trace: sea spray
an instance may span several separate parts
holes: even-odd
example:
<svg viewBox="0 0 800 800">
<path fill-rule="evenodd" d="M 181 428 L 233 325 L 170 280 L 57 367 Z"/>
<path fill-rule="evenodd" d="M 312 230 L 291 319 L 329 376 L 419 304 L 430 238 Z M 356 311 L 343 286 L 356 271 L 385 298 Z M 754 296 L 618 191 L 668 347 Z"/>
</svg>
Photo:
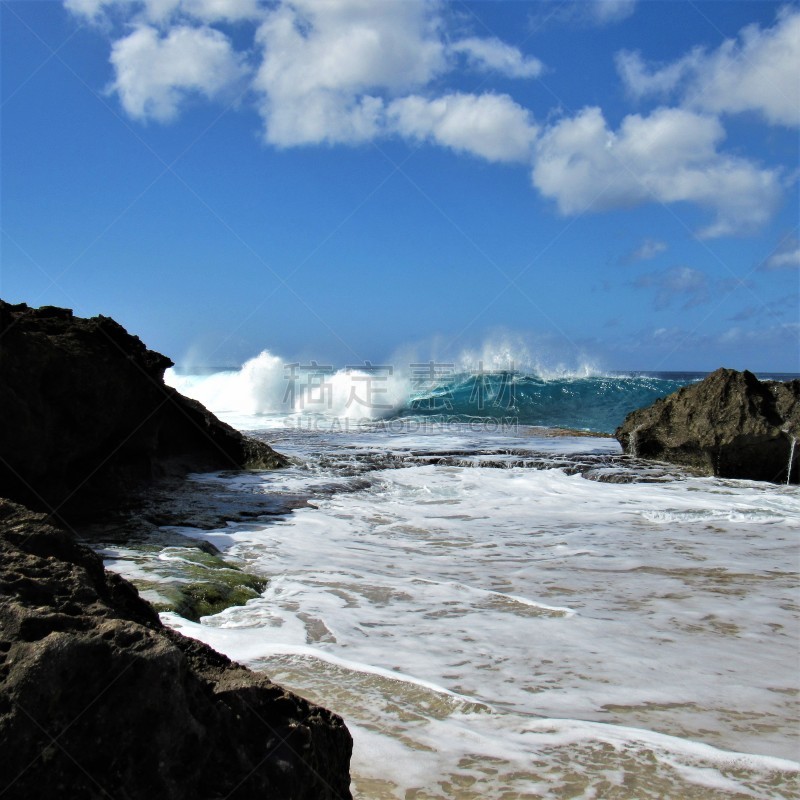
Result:
<svg viewBox="0 0 800 800">
<path fill-rule="evenodd" d="M 237 370 L 220 372 L 207 375 L 198 374 L 190 375 L 168 370 L 164 380 L 183 393 L 201 402 L 216 413 L 254 416 L 269 415 L 317 414 L 353 420 L 380 419 L 395 415 L 408 403 L 410 391 L 406 374 L 392 365 L 377 365 L 368 361 L 339 368 L 312 360 L 307 362 L 289 361 L 264 350 Z"/>
<path fill-rule="evenodd" d="M 464 363 L 423 361 L 400 364 L 369 363 L 339 367 L 315 361 L 292 362 L 265 351 L 238 370 L 204 375 L 187 375 L 169 369 L 165 380 L 183 393 L 198 400 L 235 426 L 251 429 L 287 424 L 289 416 L 310 415 L 364 422 L 411 417 L 425 417 L 465 422 L 514 418 L 518 424 L 612 433 L 630 411 L 646 406 L 701 376 L 694 374 L 587 374 L 588 367 L 576 373 L 538 367 L 536 372 L 503 361 L 497 353 L 488 362 L 480 358 L 468 369 Z"/>
</svg>

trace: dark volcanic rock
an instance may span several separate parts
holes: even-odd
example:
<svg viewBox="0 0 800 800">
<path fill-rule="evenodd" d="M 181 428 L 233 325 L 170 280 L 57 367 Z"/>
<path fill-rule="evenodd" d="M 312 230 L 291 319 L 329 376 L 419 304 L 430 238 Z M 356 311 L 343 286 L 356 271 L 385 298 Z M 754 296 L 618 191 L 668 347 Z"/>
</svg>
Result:
<svg viewBox="0 0 800 800">
<path fill-rule="evenodd" d="M 287 460 L 264 443 L 245 437 L 216 418 L 201 405 L 164 385 L 163 374 L 172 363 L 167 357 L 147 349 L 142 342 L 109 317 L 75 318 L 70 310 L 51 307 L 32 308 L 0 302 L 0 494 L 36 508 L 54 510 L 68 516 L 113 498 L 136 481 L 195 471 L 249 467 L 266 469 L 283 466 Z"/>
<path fill-rule="evenodd" d="M 800 437 L 800 379 L 786 382 L 760 381 L 751 373 L 721 368 L 699 383 L 683 388 L 668 397 L 657 400 L 652 406 L 632 412 L 614 434 L 625 452 L 639 457 L 671 462 L 689 467 L 703 474 L 725 477 L 785 482 L 791 468 L 791 482 L 798 482 L 800 447 L 793 449 L 793 442 Z M 794 456 L 789 468 L 790 453 Z"/>
<path fill-rule="evenodd" d="M 350 736 L 339 717 L 288 692 L 203 645 L 163 627 L 154 611 L 123 578 L 103 570 L 101 558 L 46 522 L 44 517 L 0 498 L 0 794 L 5 798 L 171 798 L 265 798 L 322 800 L 349 797 Z"/>
<path fill-rule="evenodd" d="M 349 762 L 353 740 L 339 717 L 296 696 L 203 645 L 164 627 L 152 607 L 121 577 L 104 571 L 101 558 L 37 514 L 0 497 L 0 793 L 8 798 L 57 797 L 82 798 L 302 798 L 307 800 L 349 798 Z M 77 319 L 69 310 L 47 307 L 36 310 L 0 302 L 0 493 L 67 519 L 137 502 L 130 491 L 144 480 L 213 469 L 275 468 L 288 462 L 266 444 L 246 438 L 162 382 L 170 359 L 149 350 L 110 318 Z M 220 563 L 228 585 L 243 582 Z"/>
</svg>

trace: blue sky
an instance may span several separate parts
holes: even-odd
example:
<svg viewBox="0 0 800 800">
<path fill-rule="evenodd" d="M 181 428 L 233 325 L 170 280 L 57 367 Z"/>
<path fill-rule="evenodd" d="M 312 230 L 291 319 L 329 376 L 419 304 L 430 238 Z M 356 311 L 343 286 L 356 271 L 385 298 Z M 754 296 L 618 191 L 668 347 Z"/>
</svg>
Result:
<svg viewBox="0 0 800 800">
<path fill-rule="evenodd" d="M 779 3 L 600 0 L 593 2 L 425 2 L 414 0 L 65 0 L 3 1 L 2 12 L 2 251 L 0 295 L 8 301 L 69 306 L 82 315 L 107 314 L 180 363 L 237 364 L 265 349 L 283 356 L 340 364 L 403 358 L 446 358 L 491 342 L 516 341 L 545 365 L 592 363 L 607 369 L 710 370 L 722 365 L 759 371 L 800 371 L 798 204 L 800 93 L 800 5 Z"/>
</svg>

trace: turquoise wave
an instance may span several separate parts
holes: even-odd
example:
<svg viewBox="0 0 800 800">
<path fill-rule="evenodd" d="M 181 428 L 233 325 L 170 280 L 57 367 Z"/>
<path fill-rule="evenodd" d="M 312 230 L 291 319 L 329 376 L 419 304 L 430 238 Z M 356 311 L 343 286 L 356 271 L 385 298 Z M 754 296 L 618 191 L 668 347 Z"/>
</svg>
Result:
<svg viewBox="0 0 800 800">
<path fill-rule="evenodd" d="M 408 403 L 397 415 L 401 417 L 420 416 L 466 422 L 479 418 L 512 419 L 521 424 L 584 430 L 611 434 L 622 422 L 627 414 L 702 378 L 705 373 L 663 373 L 545 379 L 539 376 L 508 372 L 496 372 L 484 375 L 464 374 L 454 376 L 447 382 L 432 386 L 420 386 L 412 394 Z"/>
</svg>

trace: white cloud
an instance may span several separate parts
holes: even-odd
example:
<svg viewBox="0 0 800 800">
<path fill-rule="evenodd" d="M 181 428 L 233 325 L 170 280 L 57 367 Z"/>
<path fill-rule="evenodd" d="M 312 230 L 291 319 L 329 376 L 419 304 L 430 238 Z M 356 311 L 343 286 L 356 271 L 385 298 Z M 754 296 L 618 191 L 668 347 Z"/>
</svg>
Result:
<svg viewBox="0 0 800 800">
<path fill-rule="evenodd" d="M 419 0 L 389 0 L 377 3 L 366 0 L 298 0 L 275 9 L 259 28 L 258 39 L 265 54 L 254 86 L 264 97 L 260 109 L 265 121 L 267 142 L 285 146 L 326 142 L 359 142 L 373 137 L 379 133 L 382 93 L 397 93 L 426 84 L 446 68 L 445 50 L 430 3 Z"/>
<path fill-rule="evenodd" d="M 277 146 L 364 143 L 386 135 L 427 142 L 492 161 L 532 164 L 532 184 L 566 215 L 648 203 L 694 203 L 712 211 L 714 219 L 699 235 L 716 236 L 752 230 L 771 216 L 780 194 L 779 173 L 718 150 L 725 133 L 717 118 L 690 109 L 659 108 L 648 116 L 626 116 L 616 131 L 609 127 L 600 108 L 587 108 L 540 130 L 528 110 L 506 94 L 461 92 L 439 86 L 451 71 L 467 62 L 478 69 L 526 79 L 541 73 L 542 62 L 495 38 L 464 37 L 449 44 L 440 0 L 122 0 L 65 0 L 68 8 L 86 18 L 105 22 L 109 32 L 127 20 L 126 34 L 112 44 L 111 61 L 116 76 L 111 86 L 128 114 L 140 120 L 172 121 L 191 95 L 213 98 L 248 84 L 264 124 L 264 141 Z M 677 63 L 652 72 L 636 54 L 620 54 L 618 64 L 630 88 L 640 94 L 682 90 L 686 98 L 700 97 L 699 77 L 717 87 L 723 79 L 724 67 L 738 68 L 741 98 L 759 94 L 745 79 L 745 67 L 780 93 L 789 84 L 784 67 L 797 46 L 789 39 L 800 13 L 783 12 L 774 28 L 767 31 L 752 27 L 713 53 L 694 51 Z M 599 0 L 579 10 L 610 22 L 633 12 L 634 2 Z M 237 52 L 231 39 L 212 24 L 240 20 L 256 22 L 242 29 L 256 38 Z M 719 88 L 719 103 L 734 109 L 733 88 Z M 760 102 L 774 117 L 781 110 L 765 91 Z M 652 258 L 656 253 L 641 252 L 637 258 Z M 260 59 L 257 70 L 246 66 Z"/>
<path fill-rule="evenodd" d="M 446 48 L 437 3 L 420 0 L 299 0 L 277 7 L 262 24 L 257 37 L 265 55 L 254 85 L 261 95 L 260 110 L 265 122 L 265 140 L 281 146 L 322 143 L 359 143 L 390 133 L 427 141 L 494 161 L 528 161 L 535 132 L 529 113 L 506 95 L 449 93 L 432 99 L 413 92 L 425 87 L 453 67 L 447 56 L 462 52 L 477 66 L 517 77 L 532 77 L 542 69 L 541 63 L 497 39 L 466 38 Z"/>
<path fill-rule="evenodd" d="M 662 309 L 671 305 L 674 301 L 681 302 L 683 309 L 688 309 L 710 301 L 710 286 L 708 278 L 705 273 L 689 267 L 682 266 L 663 270 L 640 277 L 634 284 L 640 288 L 656 288 L 655 309 Z"/>
<path fill-rule="evenodd" d="M 761 270 L 772 271 L 772 270 L 795 269 L 800 268 L 800 241 L 794 236 L 787 236 L 776 248 L 760 267 Z"/>
<path fill-rule="evenodd" d="M 465 54 L 470 64 L 476 68 L 488 71 L 496 71 L 513 78 L 535 78 L 543 72 L 543 63 L 534 57 L 526 56 L 517 48 L 507 44 L 496 38 L 484 38 L 470 37 L 459 41 L 449 46 L 452 52 Z"/>
<path fill-rule="evenodd" d="M 800 268 L 800 247 L 795 247 L 793 250 L 781 253 L 776 253 L 768 259 L 765 265 L 765 269 Z"/>
<path fill-rule="evenodd" d="M 631 340 L 628 349 L 636 351 L 642 348 L 656 347 L 660 351 L 695 353 L 701 352 L 714 353 L 721 359 L 734 358 L 741 361 L 744 357 L 762 359 L 764 355 L 763 346 L 768 345 L 778 345 L 796 342 L 800 333 L 800 323 L 779 323 L 770 325 L 766 319 L 758 320 L 754 327 L 746 327 L 738 325 L 721 330 L 704 333 L 697 330 L 677 327 L 660 327 L 650 331 L 642 330 Z"/>
<path fill-rule="evenodd" d="M 65 0 L 64 3 L 66 8 L 71 12 L 77 15 L 92 19 L 99 15 L 104 5 L 108 4 L 108 0 Z"/>
<path fill-rule="evenodd" d="M 528 112 L 506 95 L 484 94 L 480 95 L 456 93 L 432 100 L 415 95 L 396 100 L 388 107 L 389 126 L 403 137 L 432 141 L 455 150 L 477 155 L 490 161 L 528 161 L 536 131 Z"/>
<path fill-rule="evenodd" d="M 257 0 L 65 0 L 65 8 L 78 15 L 95 22 L 102 17 L 103 13 L 116 8 L 127 14 L 138 23 L 164 24 L 175 18 L 184 17 L 197 21 L 206 22 L 251 20 L 264 16 Z"/>
<path fill-rule="evenodd" d="M 250 20 L 257 19 L 264 15 L 260 8 L 258 0 L 182 0 L 180 8 L 182 12 L 201 20 L 211 22 L 225 20 L 229 21 Z"/>
<path fill-rule="evenodd" d="M 493 161 L 528 161 L 535 132 L 529 113 L 506 95 L 447 93 L 434 99 L 417 93 L 455 67 L 454 54 L 462 54 L 477 67 L 517 77 L 530 77 L 541 72 L 542 63 L 495 38 L 466 37 L 450 47 L 446 44 L 438 0 L 286 0 L 268 5 L 251 0 L 68 0 L 71 10 L 92 18 L 115 5 L 133 16 L 135 31 L 113 44 L 111 60 L 117 76 L 113 86 L 127 112 L 138 119 L 173 120 L 184 96 L 193 91 L 213 96 L 245 74 L 245 53 L 236 53 L 223 33 L 208 26 L 197 27 L 197 20 L 253 14 L 262 9 L 255 42 L 262 59 L 252 83 L 268 143 L 284 147 L 328 143 L 360 143 L 393 134 L 431 142 Z"/>
<path fill-rule="evenodd" d="M 126 37 L 115 42 L 112 48 L 111 60 L 116 76 L 111 88 L 118 93 L 124 109 L 133 117 L 142 120 L 154 119 L 161 122 L 168 122 L 177 116 L 182 101 L 193 92 L 213 97 L 228 89 L 243 77 L 246 72 L 241 59 L 233 50 L 230 41 L 219 31 L 205 27 L 175 27 L 163 38 L 154 27 L 141 25 Z"/>
<path fill-rule="evenodd" d="M 131 2 L 128 0 L 112 0 L 107 5 L 116 5 L 118 6 L 127 5 L 131 6 L 131 11 L 136 14 L 136 18 L 142 22 L 160 23 L 167 22 L 178 11 L 181 5 L 181 0 L 141 0 L 141 2 Z"/>
<path fill-rule="evenodd" d="M 598 23 L 602 24 L 606 24 L 620 21 L 630 16 L 634 13 L 637 0 L 591 0 L 590 5 L 591 14 Z"/>
<path fill-rule="evenodd" d="M 586 108 L 575 116 L 556 123 L 542 135 L 536 144 L 532 183 L 546 196 L 555 200 L 561 213 L 570 214 L 636 205 L 648 202 L 672 203 L 686 201 L 709 208 L 717 214 L 714 222 L 699 234 L 705 237 L 720 236 L 755 228 L 770 217 L 781 191 L 776 171 L 760 169 L 745 159 L 723 155 L 716 150 L 725 134 L 715 118 L 680 109 L 660 108 L 647 117 L 632 115 L 625 117 L 616 133 L 609 128 L 599 108 Z"/>
<path fill-rule="evenodd" d="M 383 125 L 384 104 L 381 98 L 372 96 L 348 96 L 328 90 L 321 89 L 308 92 L 301 98 L 267 95 L 259 106 L 266 123 L 265 139 L 268 143 L 286 147 L 326 143 L 333 144 L 338 143 L 355 144 L 369 141 L 380 135 Z"/>
<path fill-rule="evenodd" d="M 720 344 L 742 346 L 752 344 L 764 344 L 773 343 L 782 344 L 797 342 L 800 335 L 800 323 L 794 322 L 790 323 L 781 323 L 769 326 L 761 326 L 751 329 L 746 329 L 736 325 L 719 334 L 717 340 Z"/>
<path fill-rule="evenodd" d="M 532 3 L 530 11 L 531 27 L 539 32 L 555 25 L 571 27 L 580 26 L 603 27 L 623 21 L 634 13 L 638 4 L 638 0 L 568 0 L 564 2 L 552 2 Z"/>
<path fill-rule="evenodd" d="M 775 25 L 767 30 L 751 25 L 741 30 L 737 40 L 726 40 L 714 51 L 695 48 L 675 62 L 654 68 L 647 65 L 638 52 L 622 52 L 617 55 L 617 69 L 629 92 L 636 97 L 679 92 L 686 106 L 718 113 L 759 112 L 769 123 L 793 126 L 800 123 L 800 10 L 783 9 L 778 15 Z"/>
<path fill-rule="evenodd" d="M 667 251 L 668 247 L 666 243 L 662 241 L 650 239 L 645 239 L 640 246 L 629 255 L 626 260 L 629 262 L 633 262 L 646 260 L 650 260 Z"/>
<path fill-rule="evenodd" d="M 650 94 L 665 97 L 674 91 L 692 70 L 699 59 L 703 57 L 702 51 L 696 49 L 677 61 L 662 66 L 657 69 L 649 69 L 639 51 L 621 51 L 616 54 L 615 61 L 617 70 L 627 90 L 634 98 L 639 99 Z"/>
</svg>

